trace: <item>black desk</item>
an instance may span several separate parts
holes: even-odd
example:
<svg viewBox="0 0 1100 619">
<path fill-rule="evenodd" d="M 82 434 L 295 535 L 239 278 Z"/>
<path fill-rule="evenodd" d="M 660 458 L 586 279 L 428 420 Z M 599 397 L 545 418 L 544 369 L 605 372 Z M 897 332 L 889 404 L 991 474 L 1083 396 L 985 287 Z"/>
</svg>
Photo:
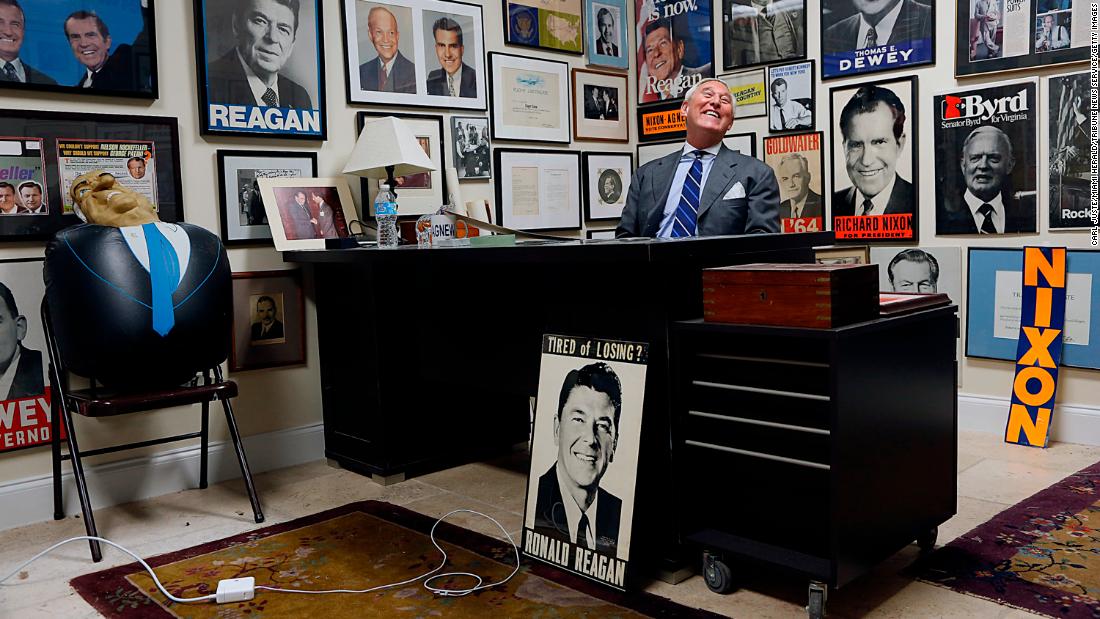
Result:
<svg viewBox="0 0 1100 619">
<path fill-rule="evenodd" d="M 669 428 L 668 338 L 671 321 L 701 316 L 701 267 L 754 262 L 812 262 L 812 247 L 832 244 L 833 234 L 829 232 L 792 235 L 758 235 L 677 240 L 597 241 L 525 243 L 510 247 L 418 249 L 414 247 L 285 252 L 286 261 L 314 264 L 326 455 L 350 470 L 390 478 L 476 460 L 529 438 L 529 398 L 537 393 L 541 338 L 546 332 L 648 342 L 650 346 L 637 497 L 636 550 L 656 553 L 651 559 L 664 572 L 681 568 L 674 510 L 662 489 L 672 483 Z"/>
</svg>

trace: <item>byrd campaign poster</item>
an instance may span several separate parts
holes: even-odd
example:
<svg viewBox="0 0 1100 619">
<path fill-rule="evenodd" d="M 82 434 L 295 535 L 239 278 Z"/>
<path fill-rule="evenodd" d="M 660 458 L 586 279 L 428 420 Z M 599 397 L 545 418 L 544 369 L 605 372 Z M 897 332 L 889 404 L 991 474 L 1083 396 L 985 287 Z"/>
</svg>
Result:
<svg viewBox="0 0 1100 619">
<path fill-rule="evenodd" d="M 782 232 L 787 233 L 824 231 L 824 205 L 822 196 L 824 188 L 824 166 L 822 154 L 823 132 L 808 133 L 764 138 L 764 161 L 774 172 L 779 183 L 780 195 L 779 212 Z"/>
<path fill-rule="evenodd" d="M 648 344 L 558 335 L 544 335 L 523 530 L 523 554 L 620 590 L 625 590 L 630 557 Z"/>
<path fill-rule="evenodd" d="M 69 188 L 78 176 L 96 170 L 102 170 L 111 174 L 123 185 L 149 199 L 154 208 L 158 210 L 156 163 L 153 141 L 92 140 L 59 138 L 57 142 L 58 165 L 62 188 Z M 73 199 L 66 190 L 62 195 L 64 211 L 67 215 L 73 213 Z"/>
<path fill-rule="evenodd" d="M 714 76 L 712 24 L 712 0 L 635 0 L 637 55 L 637 81 L 639 90 L 638 101 L 643 104 L 666 100 L 681 99 L 688 89 L 703 79 Z"/>
<path fill-rule="evenodd" d="M 936 167 L 936 216 L 937 234 L 1003 234 L 1036 232 L 1037 144 L 1038 115 L 1036 79 L 1031 79 L 955 90 L 936 95 L 933 99 L 935 157 Z"/>
<path fill-rule="evenodd" d="M 44 215 L 49 213 L 48 197 L 43 177 L 44 161 L 43 154 L 43 140 L 31 137 L 2 137 L 0 141 L 0 215 Z"/>
<path fill-rule="evenodd" d="M 933 0 L 891 0 L 871 2 L 863 0 L 822 0 L 822 79 L 842 77 L 934 63 L 934 38 L 935 13 Z"/>
</svg>

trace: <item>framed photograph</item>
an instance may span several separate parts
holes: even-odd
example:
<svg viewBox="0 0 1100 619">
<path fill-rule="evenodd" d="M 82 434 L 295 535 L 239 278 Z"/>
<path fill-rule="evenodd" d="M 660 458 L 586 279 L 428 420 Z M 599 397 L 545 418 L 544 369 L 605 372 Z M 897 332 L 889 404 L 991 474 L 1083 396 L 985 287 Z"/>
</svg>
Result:
<svg viewBox="0 0 1100 619">
<path fill-rule="evenodd" d="M 967 297 L 967 329 L 966 356 L 1015 361 L 1016 357 L 1022 309 L 1021 305 L 1023 250 L 1019 248 L 986 248 L 970 247 L 968 256 Z M 1069 249 L 1067 253 L 1066 306 L 1061 366 L 1100 370 L 1100 338 L 1092 327 L 1100 327 L 1100 251 Z"/>
<path fill-rule="evenodd" d="M 1029 233 L 1037 233 L 1038 116 L 1038 79 L 1033 79 L 963 88 L 935 95 L 933 99 L 935 158 L 936 231 L 938 235 Z"/>
<path fill-rule="evenodd" d="M 504 40 L 506 44 L 532 47 L 552 51 L 579 54 L 584 53 L 583 29 L 582 24 L 583 0 L 503 0 L 503 16 Z"/>
<path fill-rule="evenodd" d="M 1091 170 L 1090 136 L 1097 130 L 1097 119 L 1090 109 L 1090 77 L 1088 72 L 1048 76 L 1044 90 L 1047 94 L 1047 128 L 1048 160 L 1049 214 L 1049 230 L 1070 230 L 1088 228 L 1095 224 L 1090 217 L 1090 183 L 1095 182 Z"/>
<path fill-rule="evenodd" d="M 727 86 L 736 103 L 736 118 L 741 119 L 766 116 L 768 106 L 766 70 L 758 69 L 733 74 L 718 76 Z"/>
<path fill-rule="evenodd" d="M 177 122 L 175 118 L 150 116 L 130 116 L 0 109 L 0 169 L 8 174 L 0 182 L 0 240 L 45 240 L 61 229 L 78 223 L 69 189 L 74 179 L 85 172 L 101 169 L 113 174 L 120 183 L 149 199 L 163 222 L 183 221 L 183 203 Z"/>
<path fill-rule="evenodd" d="M 574 140 L 583 140 L 613 142 L 629 142 L 629 111 L 627 76 L 623 75 L 579 69 L 573 68 L 572 73 L 572 83 Z"/>
<path fill-rule="evenodd" d="M 639 144 L 637 148 L 637 155 L 638 167 L 672 153 L 682 151 L 684 144 L 684 140 L 672 140 L 646 144 Z M 722 141 L 730 149 L 750 157 L 756 157 L 756 134 L 752 133 L 728 134 Z"/>
<path fill-rule="evenodd" d="M 820 264 L 870 264 L 870 256 L 868 246 L 822 246 L 824 247 L 814 247 L 815 261 Z"/>
<path fill-rule="evenodd" d="M 544 60 L 490 51 L 489 60 L 491 76 L 491 131 L 493 139 L 564 143 L 570 143 L 570 104 L 568 63 Z"/>
<path fill-rule="evenodd" d="M 221 237 L 225 246 L 272 244 L 272 236 L 267 217 L 260 194 L 258 180 L 262 178 L 311 178 L 317 176 L 317 154 L 311 152 L 217 150 L 217 157 L 220 205 Z"/>
<path fill-rule="evenodd" d="M 303 249 L 325 249 L 325 239 L 350 237 L 349 222 L 356 220 L 356 213 L 350 190 L 344 177 L 321 178 L 262 178 L 258 180 L 261 195 L 275 246 L 278 251 L 287 251 Z"/>
<path fill-rule="evenodd" d="M 755 132 L 746 132 L 748 133 L 727 134 L 723 139 L 723 143 L 730 149 L 750 157 L 757 158 L 756 141 L 757 136 Z"/>
<path fill-rule="evenodd" d="M 627 69 L 629 60 L 628 54 L 629 48 L 628 36 L 629 22 L 628 6 L 626 0 L 585 0 L 586 61 L 588 65 L 622 69 Z"/>
<path fill-rule="evenodd" d="M 639 142 L 664 141 L 677 139 L 682 141 L 686 136 L 686 119 L 682 111 L 682 101 L 668 101 L 650 105 L 637 110 L 637 129 Z"/>
<path fill-rule="evenodd" d="M 635 18 L 638 100 L 640 104 L 682 99 L 686 91 L 701 80 L 715 75 L 712 28 L 712 0 L 694 0 L 690 3 L 679 0 L 635 0 Z"/>
<path fill-rule="evenodd" d="M 155 14 L 154 0 L 25 0 L 0 4 L 0 23 L 5 26 L 3 35 L 8 39 L 0 58 L 0 89 L 15 89 L 151 99 L 158 98 Z"/>
<path fill-rule="evenodd" d="M 839 78 L 935 63 L 935 0 L 901 0 L 892 4 L 868 2 L 861 0 L 821 0 L 821 21 L 822 79 Z"/>
<path fill-rule="evenodd" d="M 591 240 L 612 240 L 616 238 L 614 229 L 604 229 L 596 230 L 590 229 L 586 231 L 586 239 Z"/>
<path fill-rule="evenodd" d="M 1027 69 L 1085 61 L 1089 60 L 1092 3 L 1082 0 L 956 0 L 956 15 L 955 75 L 962 76 Z"/>
<path fill-rule="evenodd" d="M 585 218 L 590 221 L 605 220 L 619 220 L 626 205 L 626 199 L 632 176 L 633 166 L 633 156 L 629 153 L 599 152 L 585 152 L 582 156 L 584 187 L 584 196 Z"/>
<path fill-rule="evenodd" d="M 764 137 L 764 161 L 774 172 L 779 184 L 780 196 L 779 214 L 782 233 L 817 232 L 825 230 L 825 209 L 823 197 L 825 189 L 825 180 L 823 147 L 824 135 L 822 131 L 801 134 Z"/>
<path fill-rule="evenodd" d="M 435 107 L 472 110 L 486 110 L 485 44 L 481 6 L 440 0 L 412 0 L 386 1 L 342 0 L 348 103 Z"/>
<path fill-rule="evenodd" d="M 917 85 L 916 77 L 906 77 L 831 88 L 832 182 L 832 226 L 837 240 L 873 243 L 885 241 L 916 241 L 918 237 L 918 184 L 916 151 Z"/>
<path fill-rule="evenodd" d="M 768 91 L 770 98 L 768 105 L 769 132 L 774 133 L 807 131 L 814 129 L 816 104 L 814 81 L 814 60 L 805 61 L 768 67 Z"/>
<path fill-rule="evenodd" d="M 398 116 L 411 130 L 415 138 L 436 167 L 435 171 L 395 177 L 396 191 L 399 207 L 399 215 L 422 215 L 436 212 L 447 199 L 446 175 L 444 171 L 447 164 L 444 152 L 443 127 L 443 116 L 402 114 Z M 361 193 L 364 205 L 372 205 L 380 184 L 388 182 L 384 179 L 365 179 L 361 180 Z M 369 112 L 358 112 L 357 117 L 357 132 L 361 132 L 366 122 L 392 114 Z M 354 214 L 354 203 L 351 207 Z"/>
<path fill-rule="evenodd" d="M 539 371 L 537 406 L 533 422 L 531 455 L 523 523 L 523 546 L 525 555 L 624 592 L 632 579 L 630 561 L 634 544 L 633 530 L 648 344 L 614 341 L 545 334 Z M 563 497 L 583 497 L 587 503 L 574 510 L 563 505 Z M 629 350 L 630 354 L 599 356 L 596 351 Z M 606 570 L 584 569 L 588 563 L 608 566 Z M 585 451 L 584 458 L 577 458 L 581 449 Z"/>
<path fill-rule="evenodd" d="M 492 172 L 490 155 L 491 149 L 489 130 L 489 120 L 484 117 L 471 117 L 451 116 L 452 161 L 460 180 L 484 180 L 492 178 Z"/>
<path fill-rule="evenodd" d="M 723 0 L 722 26 L 723 56 L 723 67 L 727 72 L 750 67 L 807 58 L 806 25 L 806 0 Z"/>
<path fill-rule="evenodd" d="M 233 273 L 233 309 L 232 333 L 233 341 L 229 367 L 230 371 L 241 371 L 305 363 L 305 310 L 300 269 Z"/>
<path fill-rule="evenodd" d="M 497 224 L 517 230 L 577 230 L 581 229 L 580 220 L 581 163 L 579 152 L 497 148 L 494 152 L 494 165 L 497 175 L 496 190 Z"/>
<path fill-rule="evenodd" d="M 961 247 L 872 247 L 870 255 L 872 264 L 879 264 L 880 291 L 886 293 L 946 293 L 954 303 L 962 303 L 962 280 Z"/>
<path fill-rule="evenodd" d="M 207 135 L 272 136 L 318 140 L 327 139 L 327 116 L 325 95 L 324 40 L 321 2 L 317 0 L 286 2 L 247 0 L 194 0 L 200 122 L 200 134 Z"/>
</svg>

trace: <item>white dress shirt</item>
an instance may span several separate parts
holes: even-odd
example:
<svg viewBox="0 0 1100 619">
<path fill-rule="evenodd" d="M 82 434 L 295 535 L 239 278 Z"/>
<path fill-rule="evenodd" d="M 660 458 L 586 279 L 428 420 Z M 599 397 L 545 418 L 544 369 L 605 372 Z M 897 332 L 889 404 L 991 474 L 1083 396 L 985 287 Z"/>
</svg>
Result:
<svg viewBox="0 0 1100 619">
<path fill-rule="evenodd" d="M 453 79 L 454 92 L 453 96 L 461 96 L 461 81 L 463 69 L 460 62 L 458 69 L 452 74 L 448 74 L 444 68 L 444 87 L 449 89 L 448 78 Z M 449 91 L 447 95 L 450 95 Z"/>
<path fill-rule="evenodd" d="M 874 26 L 876 33 L 876 39 L 879 46 L 887 45 L 893 30 L 905 0 L 902 0 Z M 860 24 L 856 43 L 858 49 L 866 49 L 867 35 L 872 25 L 867 22 L 864 15 L 860 12 Z"/>
<path fill-rule="evenodd" d="M 8 367 L 0 377 L 0 399 L 6 399 L 11 390 L 17 371 L 21 355 L 19 344 L 15 348 L 15 353 Z"/>
<path fill-rule="evenodd" d="M 878 215 L 884 215 L 894 186 L 898 176 L 895 174 L 888 185 L 874 197 L 870 198 L 874 207 L 867 215 L 871 216 Z M 857 200 L 855 205 L 854 214 L 858 216 L 863 214 L 863 203 L 867 198 L 857 187 L 856 196 Z"/>
<path fill-rule="evenodd" d="M 989 203 L 993 208 L 991 219 L 996 229 L 997 233 L 1004 233 L 1006 220 L 1004 206 L 1001 194 L 998 193 L 994 198 L 988 201 L 983 201 L 968 190 L 964 193 L 964 200 L 967 204 L 972 214 L 977 229 L 980 233 L 985 219 L 984 215 L 978 212 L 983 203 Z"/>
<path fill-rule="evenodd" d="M 702 156 L 702 173 L 700 183 L 700 200 L 712 167 L 722 144 L 721 142 L 705 149 L 699 149 L 685 142 L 672 182 L 664 210 L 663 218 L 657 234 L 659 238 L 670 238 L 676 213 L 690 168 L 695 159 L 694 150 L 702 150 L 709 154 Z M 698 218 L 695 226 L 698 230 Z M 701 202 L 699 207 L 703 208 Z"/>
<path fill-rule="evenodd" d="M 26 72 L 20 59 L 16 58 L 15 60 L 9 61 L 0 60 L 0 73 L 5 71 L 7 65 L 11 65 L 14 70 L 19 82 L 26 83 L 27 81 Z"/>
<path fill-rule="evenodd" d="M 555 472 L 562 495 L 562 500 L 565 510 L 569 533 L 570 543 L 576 543 L 582 510 L 567 490 L 575 482 L 562 476 L 561 467 L 555 466 Z M 588 526 L 585 533 L 589 549 L 595 549 L 595 527 L 598 502 L 598 491 L 591 505 L 583 513 L 588 516 Z"/>
<path fill-rule="evenodd" d="M 269 88 L 275 92 L 277 101 L 281 106 L 281 98 L 278 87 L 278 74 L 273 74 L 271 80 L 272 84 L 267 84 L 258 76 L 253 71 L 240 55 L 239 50 L 237 54 L 245 73 L 250 88 L 253 93 L 255 102 L 257 106 L 267 106 L 262 97 Z"/>
</svg>

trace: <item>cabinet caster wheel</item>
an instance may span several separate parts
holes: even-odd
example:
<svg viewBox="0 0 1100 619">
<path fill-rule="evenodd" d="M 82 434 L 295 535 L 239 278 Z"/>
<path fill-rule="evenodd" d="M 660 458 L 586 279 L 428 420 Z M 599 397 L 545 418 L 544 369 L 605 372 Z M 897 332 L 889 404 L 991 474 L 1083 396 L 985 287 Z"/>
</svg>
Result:
<svg viewBox="0 0 1100 619">
<path fill-rule="evenodd" d="M 720 594 L 727 594 L 733 590 L 733 585 L 732 572 L 729 566 L 720 559 L 706 553 L 704 556 L 703 577 L 708 588 L 713 592 Z"/>
<path fill-rule="evenodd" d="M 933 527 L 917 538 L 916 542 L 922 554 L 926 554 L 932 551 L 935 547 L 938 535 L 938 527 Z"/>
<path fill-rule="evenodd" d="M 827 587 L 825 584 L 817 582 L 811 582 L 809 586 L 807 612 L 808 619 L 823 619 L 826 615 Z"/>
</svg>

